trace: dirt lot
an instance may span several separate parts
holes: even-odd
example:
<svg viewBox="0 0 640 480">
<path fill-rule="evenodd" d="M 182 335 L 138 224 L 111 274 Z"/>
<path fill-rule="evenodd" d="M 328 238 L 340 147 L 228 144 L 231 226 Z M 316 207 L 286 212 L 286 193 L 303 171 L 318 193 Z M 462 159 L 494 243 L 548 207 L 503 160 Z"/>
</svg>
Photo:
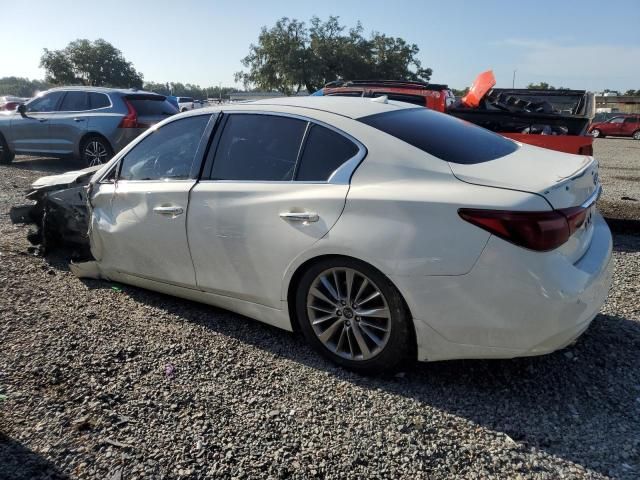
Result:
<svg viewBox="0 0 640 480">
<path fill-rule="evenodd" d="M 605 216 L 617 219 L 640 219 L 640 142 L 625 138 L 609 138 L 605 139 L 596 139 L 594 146 L 594 154 L 600 162 L 600 175 L 605 189 L 598 205 Z"/>
<path fill-rule="evenodd" d="M 640 478 L 640 235 L 615 235 L 615 284 L 601 314 L 574 346 L 548 356 L 507 361 L 463 361 L 422 364 L 394 377 L 367 378 L 348 373 L 319 359 L 300 338 L 228 312 L 138 289 L 99 281 L 80 281 L 69 273 L 64 257 L 41 258 L 29 252 L 25 227 L 11 225 L 7 213 L 32 180 L 44 174 L 70 169 L 67 161 L 21 158 L 13 165 L 0 167 L 0 396 L 0 479 L 73 478 L 127 479 L 158 478 L 548 478 Z M 606 191 L 601 203 L 613 212 L 632 210 L 637 203 L 620 197 L 640 198 L 639 184 L 640 142 L 608 138 L 595 143 Z"/>
</svg>

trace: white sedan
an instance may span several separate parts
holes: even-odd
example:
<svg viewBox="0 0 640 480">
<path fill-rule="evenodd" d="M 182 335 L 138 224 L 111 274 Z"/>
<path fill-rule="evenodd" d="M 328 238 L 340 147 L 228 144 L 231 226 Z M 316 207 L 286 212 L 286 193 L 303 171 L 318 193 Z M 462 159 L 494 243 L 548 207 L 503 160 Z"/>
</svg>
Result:
<svg viewBox="0 0 640 480">
<path fill-rule="evenodd" d="M 92 177 L 90 191 L 90 242 L 95 267 L 102 277 L 222 307 L 287 330 L 300 330 L 315 349 L 340 365 L 363 372 L 392 369 L 408 359 L 508 358 L 548 353 L 569 344 L 587 328 L 607 296 L 612 276 L 610 231 L 594 206 L 600 190 L 597 162 L 591 157 L 565 154 L 520 144 L 456 118 L 407 104 L 357 98 L 311 97 L 276 99 L 197 110 L 169 118 L 134 141 Z"/>
</svg>

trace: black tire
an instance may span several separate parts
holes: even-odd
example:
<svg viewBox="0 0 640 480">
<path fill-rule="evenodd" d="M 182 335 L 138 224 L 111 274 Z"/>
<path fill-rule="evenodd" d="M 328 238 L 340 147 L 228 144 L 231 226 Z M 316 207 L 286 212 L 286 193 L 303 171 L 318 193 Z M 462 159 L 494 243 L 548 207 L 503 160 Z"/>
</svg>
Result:
<svg viewBox="0 0 640 480">
<path fill-rule="evenodd" d="M 6 165 L 11 163 L 15 157 L 14 153 L 10 151 L 7 143 L 4 137 L 0 133 L 0 164 L 4 164 Z"/>
<path fill-rule="evenodd" d="M 591 135 L 595 138 L 603 138 L 606 136 L 598 129 L 594 129 L 591 131 Z"/>
<path fill-rule="evenodd" d="M 114 153 L 112 147 L 106 139 L 98 135 L 88 135 L 83 141 L 80 147 L 80 156 L 83 163 L 87 166 L 93 166 L 106 163 L 113 157 Z"/>
<path fill-rule="evenodd" d="M 301 330 L 309 344 L 324 357 L 341 366 L 353 371 L 364 374 L 372 374 L 395 371 L 402 365 L 408 361 L 415 361 L 416 355 L 416 348 L 415 337 L 408 310 L 400 293 L 385 275 L 364 262 L 353 259 L 341 257 L 332 257 L 318 262 L 310 266 L 300 279 L 295 294 L 295 311 Z M 351 270 L 368 278 L 382 295 L 388 308 L 390 329 L 386 343 L 371 359 L 348 359 L 334 352 L 322 342 L 312 326 L 307 307 L 307 301 L 311 288 L 319 277 L 328 270 L 342 268 Z M 347 324 L 347 329 L 355 327 L 348 327 L 347 315 L 346 310 L 342 322 Z M 357 318 L 360 323 L 360 317 L 349 316 L 352 322 Z M 354 309 L 349 315 L 355 315 L 358 311 Z"/>
<path fill-rule="evenodd" d="M 640 140 L 640 130 L 638 130 L 633 133 L 632 138 L 636 140 Z"/>
</svg>

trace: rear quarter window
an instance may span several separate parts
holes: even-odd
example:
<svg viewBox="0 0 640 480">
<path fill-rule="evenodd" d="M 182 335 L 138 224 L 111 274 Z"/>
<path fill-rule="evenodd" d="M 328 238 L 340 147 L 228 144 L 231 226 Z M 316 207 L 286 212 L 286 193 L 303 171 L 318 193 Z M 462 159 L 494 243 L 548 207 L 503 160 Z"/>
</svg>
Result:
<svg viewBox="0 0 640 480">
<path fill-rule="evenodd" d="M 511 154 L 518 149 L 518 145 L 514 142 L 488 130 L 446 114 L 435 112 L 426 108 L 410 108 L 377 114 L 359 118 L 361 122 L 393 136 L 421 150 L 447 162 L 462 164 L 475 164 L 485 162 Z"/>
</svg>

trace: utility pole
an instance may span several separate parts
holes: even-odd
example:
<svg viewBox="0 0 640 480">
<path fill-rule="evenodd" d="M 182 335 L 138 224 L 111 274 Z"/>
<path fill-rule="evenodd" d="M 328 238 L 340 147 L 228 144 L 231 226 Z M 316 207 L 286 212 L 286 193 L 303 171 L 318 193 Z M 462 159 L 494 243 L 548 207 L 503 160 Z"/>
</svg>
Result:
<svg viewBox="0 0 640 480">
<path fill-rule="evenodd" d="M 515 69 L 514 68 L 513 73 L 512 88 L 515 88 L 515 82 L 517 69 Z"/>
<path fill-rule="evenodd" d="M 221 82 L 219 82 L 219 104 L 223 103 L 222 102 L 221 86 Z"/>
</svg>

